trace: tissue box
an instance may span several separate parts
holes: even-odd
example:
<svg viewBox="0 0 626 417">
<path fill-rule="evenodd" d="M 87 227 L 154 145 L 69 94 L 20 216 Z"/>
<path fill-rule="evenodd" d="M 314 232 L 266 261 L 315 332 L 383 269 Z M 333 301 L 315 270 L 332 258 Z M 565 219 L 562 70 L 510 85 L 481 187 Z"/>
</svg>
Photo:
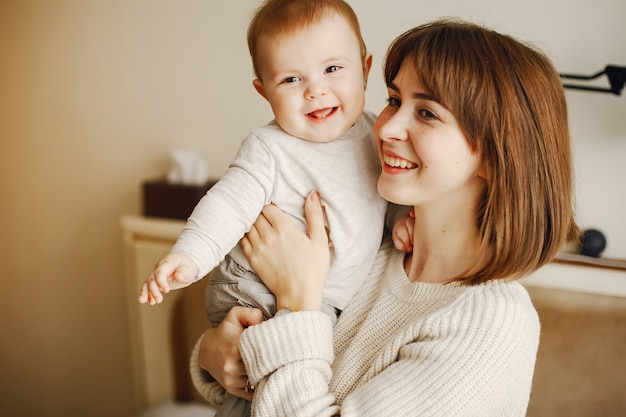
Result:
<svg viewBox="0 0 626 417">
<path fill-rule="evenodd" d="M 163 179 L 161 180 L 143 182 L 143 207 L 145 216 L 179 219 L 186 220 L 189 216 L 198 202 L 216 181 L 211 180 L 202 185 L 172 184 Z"/>
</svg>

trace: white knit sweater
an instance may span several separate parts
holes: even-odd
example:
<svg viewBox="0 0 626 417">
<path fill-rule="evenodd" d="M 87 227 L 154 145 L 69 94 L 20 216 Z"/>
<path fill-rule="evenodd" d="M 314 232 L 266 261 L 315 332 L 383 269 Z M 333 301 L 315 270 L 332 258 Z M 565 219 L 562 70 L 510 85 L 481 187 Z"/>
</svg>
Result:
<svg viewBox="0 0 626 417">
<path fill-rule="evenodd" d="M 476 286 L 411 283 L 403 270 L 403 253 L 396 251 L 390 241 L 385 241 L 366 282 L 343 312 L 333 331 L 330 320 L 324 313 L 301 312 L 282 315 L 247 329 L 241 336 L 240 349 L 251 381 L 256 387 L 252 408 L 253 416 L 405 416 L 524 416 L 527 408 L 538 345 L 540 328 L 537 314 L 526 291 L 519 283 L 498 281 Z"/>
</svg>

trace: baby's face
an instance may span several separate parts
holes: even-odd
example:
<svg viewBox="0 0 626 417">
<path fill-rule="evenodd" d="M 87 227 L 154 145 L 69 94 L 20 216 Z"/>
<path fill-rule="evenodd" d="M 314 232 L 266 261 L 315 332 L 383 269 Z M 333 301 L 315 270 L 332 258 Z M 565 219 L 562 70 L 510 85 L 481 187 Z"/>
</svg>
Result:
<svg viewBox="0 0 626 417">
<path fill-rule="evenodd" d="M 255 81 L 255 87 L 270 103 L 277 122 L 283 130 L 296 137 L 313 142 L 330 142 L 345 134 L 354 124 L 364 110 L 366 80 L 371 63 L 371 57 L 363 62 L 357 37 L 344 19 L 338 16 L 328 16 L 318 23 L 297 31 L 291 35 L 260 38 L 258 45 L 259 67 L 261 79 Z"/>
</svg>

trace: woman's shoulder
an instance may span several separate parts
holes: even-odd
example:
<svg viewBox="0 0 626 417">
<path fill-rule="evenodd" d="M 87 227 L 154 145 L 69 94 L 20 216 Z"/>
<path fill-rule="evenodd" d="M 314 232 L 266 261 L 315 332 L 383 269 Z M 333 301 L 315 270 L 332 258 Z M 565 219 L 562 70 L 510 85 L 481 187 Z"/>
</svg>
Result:
<svg viewBox="0 0 626 417">
<path fill-rule="evenodd" d="M 520 334 L 529 335 L 534 335 L 538 338 L 540 327 L 539 316 L 526 289 L 519 282 L 513 281 L 496 280 L 473 286 L 467 286 L 463 292 L 463 296 L 459 297 L 453 304 L 458 304 L 463 312 L 470 317 L 474 317 L 476 326 L 486 326 L 493 331 L 499 328 L 503 331 L 509 332 L 514 329 L 525 330 Z"/>
<path fill-rule="evenodd" d="M 478 285 L 466 286 L 469 297 L 479 299 L 483 302 L 492 304 L 497 308 L 515 307 L 529 310 L 535 312 L 529 293 L 523 285 L 516 281 L 499 279 L 486 282 Z"/>
</svg>

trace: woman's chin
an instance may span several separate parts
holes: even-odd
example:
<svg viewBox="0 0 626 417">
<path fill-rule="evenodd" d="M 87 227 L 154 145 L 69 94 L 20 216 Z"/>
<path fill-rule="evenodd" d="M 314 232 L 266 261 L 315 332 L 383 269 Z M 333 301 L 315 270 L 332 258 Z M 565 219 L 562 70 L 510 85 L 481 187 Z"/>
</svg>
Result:
<svg viewBox="0 0 626 417">
<path fill-rule="evenodd" d="M 402 198 L 402 190 L 400 190 L 397 184 L 392 184 L 392 182 L 385 179 L 383 175 L 379 179 L 377 186 L 378 192 L 382 198 L 392 203 L 400 205 L 407 205 L 406 198 Z"/>
</svg>

